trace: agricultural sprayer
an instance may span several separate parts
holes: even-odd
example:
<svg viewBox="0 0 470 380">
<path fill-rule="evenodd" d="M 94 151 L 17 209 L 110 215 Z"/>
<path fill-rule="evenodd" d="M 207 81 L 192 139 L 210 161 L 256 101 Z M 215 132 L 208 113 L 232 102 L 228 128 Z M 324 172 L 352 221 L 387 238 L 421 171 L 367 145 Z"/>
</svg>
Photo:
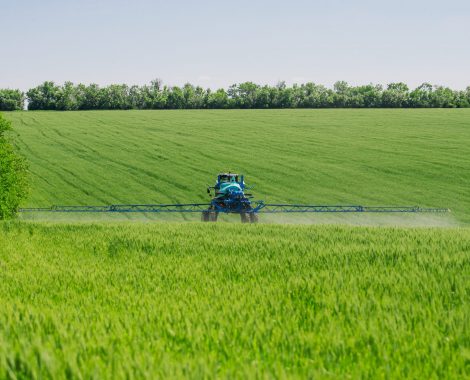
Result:
<svg viewBox="0 0 470 380">
<path fill-rule="evenodd" d="M 214 186 L 208 186 L 207 191 L 211 198 L 210 203 L 159 204 L 125 204 L 94 206 L 53 206 L 46 208 L 24 208 L 18 211 L 23 212 L 62 212 L 129 213 L 133 212 L 152 213 L 201 213 L 201 220 L 205 222 L 216 222 L 219 214 L 239 214 L 241 219 L 242 223 L 257 223 L 259 213 L 387 213 L 408 213 L 437 212 L 450 212 L 448 208 L 424 208 L 417 206 L 372 206 L 350 205 L 320 205 L 272 203 L 266 203 L 260 200 L 253 200 L 253 195 L 246 192 L 249 188 L 245 186 L 244 176 L 232 173 L 220 173 Z"/>
</svg>

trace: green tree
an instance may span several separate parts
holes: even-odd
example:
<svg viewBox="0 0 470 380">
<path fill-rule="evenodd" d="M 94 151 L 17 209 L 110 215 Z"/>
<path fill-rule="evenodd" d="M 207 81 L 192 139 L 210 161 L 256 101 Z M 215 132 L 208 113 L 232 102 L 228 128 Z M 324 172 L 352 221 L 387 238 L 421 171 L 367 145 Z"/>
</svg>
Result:
<svg viewBox="0 0 470 380">
<path fill-rule="evenodd" d="M 162 79 L 156 79 L 152 81 L 150 86 L 145 86 L 143 93 L 145 108 L 152 109 L 163 109 L 167 108 L 168 93 L 169 91 L 167 87 L 162 85 Z"/>
<path fill-rule="evenodd" d="M 47 81 L 42 84 L 32 89 L 27 92 L 28 104 L 28 110 L 58 110 L 58 100 L 61 92 L 60 87 L 56 86 L 53 81 Z"/>
<path fill-rule="evenodd" d="M 129 93 L 129 87 L 125 84 L 113 84 L 104 88 L 104 96 L 103 109 L 117 110 L 119 109 L 123 110 L 132 108 Z"/>
<path fill-rule="evenodd" d="M 0 111 L 5 111 L 22 110 L 24 107 L 24 95 L 21 91 L 17 90 L 5 89 L 0 89 Z"/>
<path fill-rule="evenodd" d="M 177 86 L 175 86 L 168 89 L 167 106 L 166 104 L 167 108 L 172 109 L 184 109 L 185 107 L 185 99 L 184 94 L 182 89 Z"/>
<path fill-rule="evenodd" d="M 12 218 L 16 214 L 21 201 L 26 197 L 28 192 L 27 175 L 27 167 L 25 159 L 19 154 L 9 139 L 7 138 L 6 133 L 11 130 L 11 123 L 0 114 L 0 219 L 7 219 Z"/>
<path fill-rule="evenodd" d="M 272 90 L 273 98 L 271 104 L 264 108 L 291 108 L 296 107 L 294 93 L 295 91 L 291 88 L 287 87 L 285 82 L 283 81 L 277 83 L 277 84 Z M 266 86 L 263 88 L 265 92 L 269 90 Z"/>
<path fill-rule="evenodd" d="M 197 109 L 206 108 L 206 91 L 199 86 L 196 87 L 188 83 L 187 82 L 182 89 L 184 101 L 183 108 L 190 109 Z"/>
<path fill-rule="evenodd" d="M 129 88 L 128 97 L 128 103 L 132 109 L 143 109 L 144 107 L 143 92 L 141 87 L 134 85 Z"/>
<path fill-rule="evenodd" d="M 90 110 L 105 109 L 104 101 L 105 93 L 104 89 L 102 89 L 96 84 L 91 84 L 87 86 L 80 84 L 77 87 L 77 91 L 76 93 L 79 109 L 84 110 Z"/>
<path fill-rule="evenodd" d="M 334 84 L 333 88 L 334 92 L 334 102 L 333 106 L 338 107 L 347 107 L 349 102 L 350 94 L 350 87 L 347 82 L 343 81 L 338 81 Z"/>
<path fill-rule="evenodd" d="M 458 94 L 449 88 L 441 86 L 436 86 L 432 94 L 432 107 L 449 108 L 454 108 L 458 106 Z"/>
<path fill-rule="evenodd" d="M 257 94 L 259 87 L 258 85 L 252 82 L 245 82 L 238 85 L 234 85 L 230 86 L 227 93 L 232 100 L 236 108 L 241 108 L 245 109 L 256 108 L 257 102 Z"/>
<path fill-rule="evenodd" d="M 382 86 L 370 84 L 368 85 L 352 87 L 351 90 L 351 98 L 349 102 L 348 101 L 348 106 L 352 107 L 363 108 L 371 108 L 380 107 L 382 100 L 382 93 L 383 89 Z"/>
<path fill-rule="evenodd" d="M 382 107 L 398 108 L 405 107 L 409 107 L 409 87 L 404 83 L 400 82 L 398 83 L 392 83 L 388 85 L 386 90 L 382 94 Z"/>
<path fill-rule="evenodd" d="M 310 83 L 303 84 L 297 89 L 299 101 L 298 102 L 298 106 L 304 108 L 321 108 L 332 107 L 334 103 L 334 97 L 335 95 L 332 90 L 328 89 L 324 86 L 309 82 Z"/>
<path fill-rule="evenodd" d="M 217 109 L 222 109 L 229 108 L 230 106 L 228 95 L 224 89 L 218 89 L 217 91 L 213 92 L 209 90 L 207 90 L 207 106 L 208 108 Z"/>
<path fill-rule="evenodd" d="M 433 93 L 433 88 L 431 84 L 427 83 L 423 83 L 411 92 L 409 98 L 410 106 L 418 108 L 425 107 L 430 107 L 431 105 Z"/>
<path fill-rule="evenodd" d="M 57 92 L 56 109 L 59 110 L 75 110 L 79 109 L 78 97 L 77 95 L 78 91 L 76 86 L 74 86 L 72 82 L 65 82 L 63 86 L 59 87 L 59 91 Z"/>
</svg>

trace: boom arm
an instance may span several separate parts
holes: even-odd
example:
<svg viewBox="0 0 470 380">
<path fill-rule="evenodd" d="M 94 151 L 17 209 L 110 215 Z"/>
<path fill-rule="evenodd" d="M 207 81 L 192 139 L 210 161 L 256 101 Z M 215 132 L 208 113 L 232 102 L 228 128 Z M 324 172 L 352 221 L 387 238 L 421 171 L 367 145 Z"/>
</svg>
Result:
<svg viewBox="0 0 470 380">
<path fill-rule="evenodd" d="M 434 212 L 451 212 L 446 208 L 422 208 L 418 206 L 399 206 L 395 207 L 385 206 L 338 205 L 314 205 L 292 204 L 271 204 L 260 201 L 251 201 L 251 209 L 243 211 L 249 213 L 360 213 L 364 212 L 375 213 L 401 213 Z M 150 213 L 165 212 L 173 212 L 175 213 L 190 212 L 194 213 L 207 211 L 212 203 L 189 203 L 185 204 L 127 204 L 96 206 L 54 206 L 46 208 L 23 208 L 18 210 L 22 212 L 94 212 L 98 213 L 109 212 L 125 213 L 134 212 L 146 212 Z M 217 212 L 233 213 L 237 213 L 241 210 L 218 208 Z"/>
<path fill-rule="evenodd" d="M 449 212 L 450 210 L 446 208 L 422 208 L 418 206 L 398 206 L 394 207 L 388 206 L 372 206 L 350 205 L 313 205 L 291 204 L 265 204 L 261 212 L 268 213 L 306 213 L 310 212 L 323 213 L 352 213 L 364 212 L 381 213 L 398 213 L 423 212 Z"/>
<path fill-rule="evenodd" d="M 20 212 L 95 212 L 99 213 L 102 212 L 118 212 L 122 213 L 131 212 L 201 212 L 207 210 L 211 203 L 195 203 L 193 204 L 123 204 L 115 205 L 93 206 L 53 206 L 46 208 L 27 208 L 19 209 Z"/>
</svg>

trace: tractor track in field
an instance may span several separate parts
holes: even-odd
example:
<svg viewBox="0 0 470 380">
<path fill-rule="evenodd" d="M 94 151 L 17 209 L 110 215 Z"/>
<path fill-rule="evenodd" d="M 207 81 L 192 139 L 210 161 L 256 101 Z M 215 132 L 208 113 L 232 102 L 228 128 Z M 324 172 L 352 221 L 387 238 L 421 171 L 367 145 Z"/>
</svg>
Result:
<svg viewBox="0 0 470 380">
<path fill-rule="evenodd" d="M 132 173 L 135 181 L 139 183 L 150 190 L 155 191 L 159 194 L 164 194 L 154 183 L 154 179 L 166 183 L 169 187 L 174 187 L 173 183 L 156 174 L 155 172 L 132 165 L 116 159 L 112 159 L 95 149 L 90 149 L 88 145 L 79 142 L 63 134 L 58 134 L 63 140 L 67 140 L 74 145 L 84 148 L 84 152 L 92 152 L 94 156 L 102 159 L 101 161 L 112 163 L 126 174 Z M 90 182 L 79 176 L 72 170 L 62 165 L 59 169 L 51 169 L 57 167 L 57 163 L 49 160 L 39 155 L 35 155 L 37 159 L 47 165 L 49 171 L 53 173 L 65 183 L 88 197 L 92 196 L 98 200 L 98 202 L 105 204 L 110 203 L 109 200 L 98 195 L 107 193 L 107 187 L 97 185 L 100 182 Z M 77 150 L 72 148 L 67 150 L 79 159 L 88 162 L 99 170 L 103 166 L 96 164 L 96 159 L 92 159 L 88 156 L 83 154 L 76 154 Z M 59 147 L 64 142 L 47 135 L 44 135 L 47 140 L 53 140 Z M 171 203 L 177 203 L 182 201 L 176 197 L 164 195 Z M 131 202 L 144 203 L 153 203 L 153 201 L 138 199 Z M 112 203 L 126 203 L 130 200 L 121 198 Z M 153 181 L 146 182 L 141 179 L 143 173 Z M 184 191 L 190 190 L 187 186 L 179 185 L 177 188 Z M 75 179 L 75 181 L 68 180 L 63 175 L 65 171 L 70 177 Z M 76 186 L 81 183 L 88 186 Z M 184 219 L 188 219 L 185 214 Z M 31 154 L 32 150 L 28 147 Z"/>
<path fill-rule="evenodd" d="M 468 110 L 270 110 L 256 111 L 231 110 L 218 112 L 192 111 L 156 111 L 18 112 L 6 114 L 16 126 L 24 153 L 30 161 L 38 190 L 32 193 L 30 203 L 67 199 L 69 193 L 78 204 L 102 202 L 103 198 L 122 201 L 147 200 L 157 203 L 208 200 L 203 192 L 208 180 L 216 172 L 230 170 L 246 174 L 255 188 L 255 198 L 271 202 L 334 203 L 345 201 L 408 204 L 410 200 L 419 205 L 450 207 L 460 221 L 470 222 L 470 200 L 465 196 L 470 182 L 469 157 L 470 126 Z"/>
</svg>

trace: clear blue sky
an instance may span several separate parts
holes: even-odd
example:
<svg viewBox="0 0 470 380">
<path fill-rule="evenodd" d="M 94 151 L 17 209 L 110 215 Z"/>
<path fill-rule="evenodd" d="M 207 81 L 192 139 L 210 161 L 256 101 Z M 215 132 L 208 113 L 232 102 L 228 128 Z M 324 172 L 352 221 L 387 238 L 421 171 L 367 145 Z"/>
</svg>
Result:
<svg viewBox="0 0 470 380">
<path fill-rule="evenodd" d="M 273 84 L 284 79 L 287 83 L 312 81 L 330 86 L 337 80 L 345 80 L 353 84 L 405 82 L 414 87 L 425 81 L 462 89 L 470 84 L 470 0 L 347 1 L 333 0 L 315 1 L 201 0 L 197 1 L 121 0 L 0 0 L 0 88 L 19 88 L 23 90 L 47 80 L 105 84 L 114 83 L 143 84 L 160 77 L 167 85 L 180 85 L 188 82 L 212 88 L 222 87 L 248 80 L 263 84 Z"/>
</svg>

